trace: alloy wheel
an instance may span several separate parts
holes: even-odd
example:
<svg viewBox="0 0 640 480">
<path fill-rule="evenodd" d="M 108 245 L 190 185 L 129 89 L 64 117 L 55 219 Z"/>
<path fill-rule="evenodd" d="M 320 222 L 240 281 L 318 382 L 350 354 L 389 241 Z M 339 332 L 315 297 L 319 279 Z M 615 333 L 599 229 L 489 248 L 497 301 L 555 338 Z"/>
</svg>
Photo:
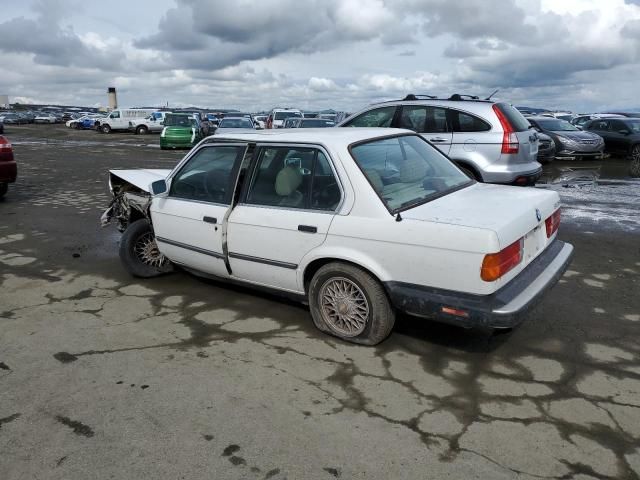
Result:
<svg viewBox="0 0 640 480">
<path fill-rule="evenodd" d="M 346 337 L 355 337 L 363 332 L 369 319 L 370 311 L 369 304 L 366 297 L 360 287 L 352 281 L 343 277 L 334 277 L 326 281 L 322 286 L 319 293 L 320 299 L 320 309 L 325 322 L 338 333 Z"/>
<path fill-rule="evenodd" d="M 158 249 L 153 233 L 148 232 L 138 238 L 134 246 L 134 252 L 137 258 L 142 262 L 147 265 L 155 267 L 161 267 L 169 261 Z"/>
</svg>

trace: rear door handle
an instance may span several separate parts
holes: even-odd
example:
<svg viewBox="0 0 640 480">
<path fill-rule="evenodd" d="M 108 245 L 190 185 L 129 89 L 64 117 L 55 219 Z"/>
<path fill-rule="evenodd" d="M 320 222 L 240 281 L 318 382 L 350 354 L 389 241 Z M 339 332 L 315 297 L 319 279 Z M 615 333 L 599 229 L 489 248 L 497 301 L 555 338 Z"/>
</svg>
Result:
<svg viewBox="0 0 640 480">
<path fill-rule="evenodd" d="M 434 143 L 442 143 L 447 142 L 447 139 L 446 139 L 439 137 L 429 138 L 428 140 Z"/>
<path fill-rule="evenodd" d="M 214 217 L 204 216 L 202 220 L 207 223 L 216 224 L 217 224 L 217 218 Z"/>
<path fill-rule="evenodd" d="M 313 233 L 317 233 L 317 228 L 316 226 L 302 225 L 298 225 L 298 230 L 302 232 Z"/>
</svg>

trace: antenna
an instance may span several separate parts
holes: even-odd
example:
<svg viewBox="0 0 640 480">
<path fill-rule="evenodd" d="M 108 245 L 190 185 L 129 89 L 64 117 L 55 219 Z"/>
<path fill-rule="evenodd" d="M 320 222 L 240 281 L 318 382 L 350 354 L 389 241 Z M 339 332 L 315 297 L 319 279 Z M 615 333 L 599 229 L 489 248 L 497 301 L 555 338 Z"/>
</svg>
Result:
<svg viewBox="0 0 640 480">
<path fill-rule="evenodd" d="M 488 101 L 489 100 L 500 90 L 498 89 L 497 89 L 486 98 L 484 99 Z"/>
</svg>

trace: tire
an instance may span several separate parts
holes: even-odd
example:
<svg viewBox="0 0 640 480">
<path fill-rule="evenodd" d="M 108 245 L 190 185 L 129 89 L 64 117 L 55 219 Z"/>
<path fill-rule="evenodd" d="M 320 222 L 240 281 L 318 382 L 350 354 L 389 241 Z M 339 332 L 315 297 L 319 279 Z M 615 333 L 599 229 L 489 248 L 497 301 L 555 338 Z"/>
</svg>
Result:
<svg viewBox="0 0 640 480">
<path fill-rule="evenodd" d="M 480 182 L 481 180 L 474 171 L 467 167 L 463 165 L 457 164 L 458 168 L 464 172 L 470 179 L 475 180 Z"/>
<path fill-rule="evenodd" d="M 633 177 L 640 178 L 640 159 L 633 159 L 630 164 L 629 171 L 630 176 Z"/>
<path fill-rule="evenodd" d="M 8 190 L 8 183 L 0 183 L 0 199 L 4 197 Z"/>
<path fill-rule="evenodd" d="M 140 219 L 131 223 L 127 228 L 123 234 L 120 241 L 119 256 L 126 270 L 133 276 L 143 278 L 149 278 L 158 276 L 173 271 L 173 264 L 158 251 L 153 231 L 148 220 L 144 219 Z M 148 255 L 148 261 L 142 257 Z"/>
<path fill-rule="evenodd" d="M 316 327 L 321 331 L 353 343 L 365 345 L 375 345 L 386 339 L 392 331 L 395 321 L 395 313 L 383 287 L 376 279 L 364 270 L 346 263 L 333 262 L 321 267 L 314 275 L 309 286 L 308 298 L 312 318 Z M 338 312 L 341 307 L 353 312 L 351 318 L 355 323 L 341 322 L 342 315 Z M 325 301 L 323 307 L 323 299 L 338 299 L 350 293 L 355 302 L 349 303 L 342 303 Z M 336 308 L 330 316 L 332 306 Z M 358 310 L 353 310 L 355 305 L 358 305 Z"/>
<path fill-rule="evenodd" d="M 136 130 L 136 134 L 140 135 L 144 135 L 148 133 L 148 128 L 145 126 L 138 126 Z"/>
<path fill-rule="evenodd" d="M 111 128 L 108 124 L 102 124 L 100 127 L 101 132 L 107 134 L 111 133 L 112 129 Z"/>
<path fill-rule="evenodd" d="M 630 147 L 629 152 L 629 158 L 633 161 L 640 161 L 640 144 L 635 144 Z"/>
</svg>

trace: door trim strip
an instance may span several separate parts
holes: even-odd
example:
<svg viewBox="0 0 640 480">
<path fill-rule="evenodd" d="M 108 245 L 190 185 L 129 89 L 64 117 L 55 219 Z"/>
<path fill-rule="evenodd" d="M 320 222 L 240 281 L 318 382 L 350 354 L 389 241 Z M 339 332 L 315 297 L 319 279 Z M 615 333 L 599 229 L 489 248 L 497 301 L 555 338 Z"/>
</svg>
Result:
<svg viewBox="0 0 640 480">
<path fill-rule="evenodd" d="M 297 264 L 268 259 L 235 253 L 229 251 L 229 257 L 232 258 L 269 265 L 294 270 L 298 268 Z"/>
<path fill-rule="evenodd" d="M 215 258 L 224 259 L 224 255 L 220 253 L 193 246 L 172 240 L 161 237 L 156 237 L 156 241 L 181 248 L 197 252 L 206 255 L 211 256 Z"/>
</svg>

